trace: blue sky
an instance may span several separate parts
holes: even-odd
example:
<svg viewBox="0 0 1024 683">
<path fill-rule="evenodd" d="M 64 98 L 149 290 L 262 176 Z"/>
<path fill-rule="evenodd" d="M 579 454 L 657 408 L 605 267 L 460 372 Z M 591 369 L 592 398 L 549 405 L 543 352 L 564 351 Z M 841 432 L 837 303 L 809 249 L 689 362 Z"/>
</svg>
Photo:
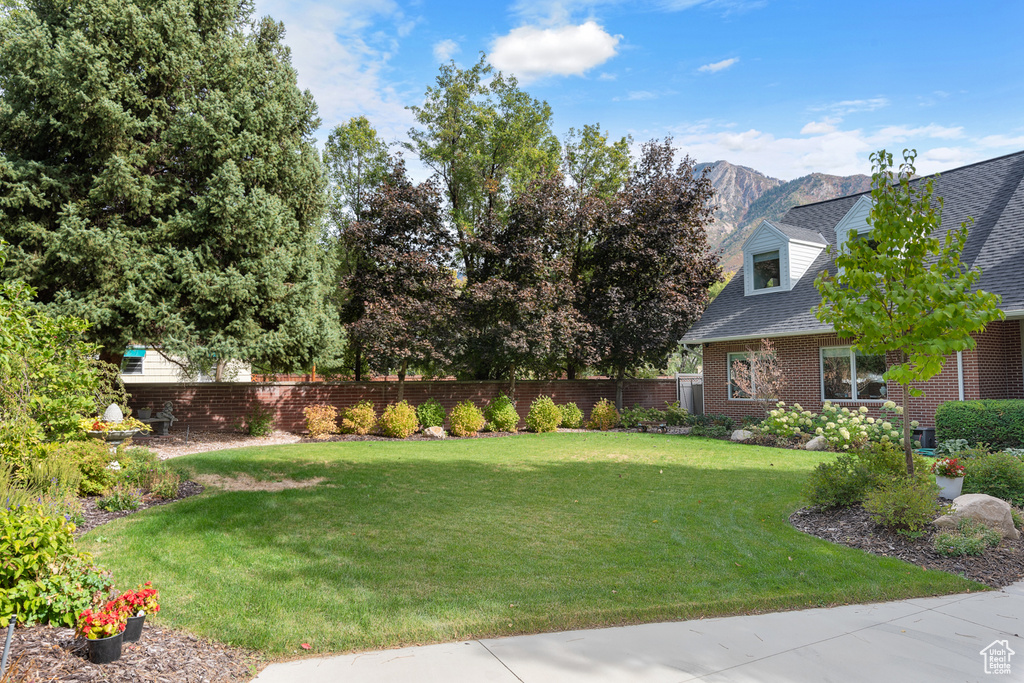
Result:
<svg viewBox="0 0 1024 683">
<path fill-rule="evenodd" d="M 317 138 L 324 141 L 331 126 L 365 114 L 389 142 L 404 140 L 413 120 L 406 107 L 420 103 L 441 62 L 453 58 L 461 67 L 474 64 L 482 50 L 501 71 L 518 75 L 523 89 L 553 106 L 555 131 L 560 137 L 570 128 L 598 122 L 615 137 L 631 134 L 636 142 L 672 135 L 679 149 L 700 161 L 729 160 L 786 180 L 815 171 L 838 174 L 869 173 L 871 150 L 917 148 L 919 172 L 934 172 L 1024 149 L 1024 2 L 1009 0 L 957 2 L 943 0 L 836 3 L 825 0 L 722 0 L 580 1 L 522 0 L 506 3 L 375 0 L 257 0 L 257 13 L 284 21 L 300 85 L 313 91 L 324 123 Z"/>
</svg>

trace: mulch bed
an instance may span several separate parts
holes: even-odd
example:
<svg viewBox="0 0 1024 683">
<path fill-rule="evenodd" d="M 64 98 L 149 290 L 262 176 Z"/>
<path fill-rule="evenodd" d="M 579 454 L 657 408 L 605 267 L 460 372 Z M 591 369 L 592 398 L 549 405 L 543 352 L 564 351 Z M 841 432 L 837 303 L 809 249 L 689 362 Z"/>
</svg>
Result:
<svg viewBox="0 0 1024 683">
<path fill-rule="evenodd" d="M 114 663 L 99 665 L 88 662 L 88 640 L 75 637 L 73 629 L 45 626 L 16 628 L 12 640 L 11 667 L 5 680 L 14 683 L 48 683 L 55 682 L 84 683 L 239 683 L 252 680 L 263 664 L 258 656 L 248 651 L 194 636 L 188 633 L 146 623 L 139 642 L 122 645 L 122 657 Z M 85 522 L 76 529 L 76 536 L 114 519 L 124 517 L 146 508 L 164 505 L 203 492 L 203 485 L 188 480 L 181 484 L 174 500 L 147 496 L 137 511 L 107 512 L 96 508 L 98 497 L 83 500 Z M 6 637 L 5 629 L 0 632 L 0 637 Z"/>
<path fill-rule="evenodd" d="M 9 680 L 20 683 L 78 682 L 84 683 L 238 683 L 251 680 L 262 665 L 256 656 L 245 651 L 196 637 L 185 632 L 150 626 L 147 622 L 139 642 L 122 645 L 122 658 L 109 664 L 97 665 L 88 661 L 88 645 L 85 639 L 75 638 L 73 629 L 37 626 L 15 629 L 12 645 L 13 674 Z"/>
<path fill-rule="evenodd" d="M 947 557 L 936 553 L 933 548 L 934 537 L 940 532 L 930 526 L 920 538 L 912 539 L 878 525 L 871 521 L 866 511 L 860 505 L 823 511 L 817 508 L 802 508 L 791 515 L 790 521 L 799 530 L 831 542 L 866 551 L 878 555 L 898 558 L 928 570 L 944 571 L 960 575 L 995 588 L 1001 588 L 1024 578 L 1024 534 L 1016 541 L 1005 539 L 997 547 L 987 550 L 982 556 Z"/>
<path fill-rule="evenodd" d="M 204 490 L 203 486 L 196 482 L 190 481 L 183 481 L 179 486 L 177 494 L 174 498 L 167 499 L 151 495 L 143 496 L 142 503 L 138 509 L 133 511 L 116 511 L 110 512 L 99 509 L 96 505 L 101 497 L 91 497 L 83 499 L 83 513 L 85 520 L 81 525 L 77 526 L 75 534 L 79 536 L 93 529 L 114 519 L 124 517 L 145 509 L 170 503 L 199 494 Z"/>
</svg>

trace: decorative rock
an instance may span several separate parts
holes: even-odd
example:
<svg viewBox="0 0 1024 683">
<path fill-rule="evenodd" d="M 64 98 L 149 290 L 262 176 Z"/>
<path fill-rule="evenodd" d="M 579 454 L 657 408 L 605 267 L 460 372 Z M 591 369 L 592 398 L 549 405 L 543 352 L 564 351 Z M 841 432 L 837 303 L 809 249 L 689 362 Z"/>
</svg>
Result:
<svg viewBox="0 0 1024 683">
<path fill-rule="evenodd" d="M 117 423 L 123 421 L 124 417 L 123 413 L 119 407 L 116 404 L 112 403 L 106 409 L 103 414 L 103 421 Z"/>
<path fill-rule="evenodd" d="M 999 532 L 1004 539 L 1017 540 L 1020 536 L 1019 531 L 1014 527 L 1010 504 L 998 498 L 984 494 L 966 494 L 956 498 L 952 503 L 954 510 L 951 514 L 941 516 L 932 523 L 937 527 L 943 529 L 950 529 L 955 528 L 961 518 L 967 518 L 983 523 Z"/>
<path fill-rule="evenodd" d="M 822 451 L 827 449 L 828 444 L 826 439 L 822 436 L 816 436 L 806 443 L 804 447 L 806 450 L 813 451 Z"/>
<path fill-rule="evenodd" d="M 732 431 L 731 440 L 739 442 L 749 440 L 754 434 L 750 431 L 742 429 Z"/>
<path fill-rule="evenodd" d="M 447 435 L 442 427 L 436 426 L 432 427 L 429 427 L 423 430 L 423 435 L 430 439 L 445 439 Z"/>
</svg>

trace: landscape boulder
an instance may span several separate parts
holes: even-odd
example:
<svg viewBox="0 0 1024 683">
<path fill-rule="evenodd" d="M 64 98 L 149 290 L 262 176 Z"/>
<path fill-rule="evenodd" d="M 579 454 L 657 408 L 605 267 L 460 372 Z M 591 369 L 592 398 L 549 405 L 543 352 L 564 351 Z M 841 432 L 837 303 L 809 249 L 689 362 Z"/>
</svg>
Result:
<svg viewBox="0 0 1024 683">
<path fill-rule="evenodd" d="M 1004 539 L 1017 540 L 1020 536 L 1020 532 L 1014 527 L 1010 504 L 998 498 L 984 494 L 964 494 L 953 500 L 953 512 L 936 519 L 932 524 L 941 529 L 952 529 L 956 528 L 960 519 L 967 518 L 984 524 L 998 531 Z"/>
<path fill-rule="evenodd" d="M 423 435 L 430 439 L 445 439 L 447 436 L 443 428 L 438 426 L 432 426 L 434 427 L 429 427 L 423 430 Z"/>
<path fill-rule="evenodd" d="M 822 451 L 827 449 L 828 444 L 826 439 L 822 436 L 816 436 L 806 443 L 804 447 L 806 450 L 813 451 Z"/>
<path fill-rule="evenodd" d="M 732 432 L 731 439 L 733 441 L 741 442 L 750 439 L 753 435 L 751 431 L 742 429 L 737 429 Z"/>
</svg>

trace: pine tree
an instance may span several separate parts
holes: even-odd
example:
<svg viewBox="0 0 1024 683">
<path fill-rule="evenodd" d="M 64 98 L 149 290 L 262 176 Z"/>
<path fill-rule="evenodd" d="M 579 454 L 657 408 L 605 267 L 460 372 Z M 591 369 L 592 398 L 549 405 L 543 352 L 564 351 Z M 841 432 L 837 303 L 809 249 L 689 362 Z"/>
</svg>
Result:
<svg viewBox="0 0 1024 683">
<path fill-rule="evenodd" d="M 311 135 L 319 124 L 311 94 L 298 89 L 281 25 L 268 18 L 254 22 L 249 0 L 35 0 L 0 23 L 0 226 L 12 249 L 5 276 L 25 278 L 48 309 L 90 321 L 90 335 L 115 357 L 131 342 L 156 345 L 165 352 L 220 367 L 230 358 L 284 368 L 310 361 L 333 327 L 322 303 L 324 248 L 320 240 L 325 181 Z"/>
</svg>

